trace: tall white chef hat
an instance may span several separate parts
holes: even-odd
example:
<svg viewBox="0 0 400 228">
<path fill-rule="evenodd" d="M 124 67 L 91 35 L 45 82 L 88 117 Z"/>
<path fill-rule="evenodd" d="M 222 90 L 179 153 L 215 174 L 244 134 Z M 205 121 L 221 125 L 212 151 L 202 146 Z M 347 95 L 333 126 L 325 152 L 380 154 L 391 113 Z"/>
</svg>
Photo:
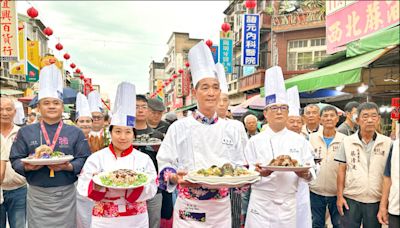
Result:
<svg viewBox="0 0 400 228">
<path fill-rule="evenodd" d="M 44 98 L 54 98 L 58 99 L 62 101 L 63 99 L 63 80 L 61 72 L 54 63 L 50 65 L 46 66 L 41 69 L 39 77 L 39 88 L 38 99 L 39 101 Z"/>
<path fill-rule="evenodd" d="M 214 78 L 218 79 L 214 61 L 211 52 L 210 48 L 203 42 L 205 41 L 200 41 L 199 43 L 194 46 L 190 49 L 188 54 L 188 58 L 190 65 L 191 72 L 193 84 L 194 88 L 195 87 L 199 81 L 205 78 Z"/>
<path fill-rule="evenodd" d="M 132 99 L 132 97 L 136 97 L 136 90 L 135 85 L 127 82 L 121 82 L 118 86 L 114 104 L 114 107 L 110 126 L 111 125 L 124 126 L 133 127 L 135 126 L 136 112 L 136 99 Z"/>
<path fill-rule="evenodd" d="M 266 71 L 265 80 L 265 95 L 266 107 L 276 104 L 288 104 L 287 99 L 286 90 L 285 88 L 283 75 L 281 67 L 277 66 L 275 66 L 270 68 Z"/>
<path fill-rule="evenodd" d="M 92 118 L 92 116 L 90 110 L 89 104 L 87 98 L 82 93 L 78 93 L 76 99 L 76 111 L 75 120 L 76 120 L 80 117 L 88 117 Z"/>
<path fill-rule="evenodd" d="M 300 116 L 300 100 L 299 96 L 298 87 L 297 86 L 293 86 L 287 90 L 287 97 L 289 105 L 289 116 Z"/>
<path fill-rule="evenodd" d="M 88 94 L 88 101 L 91 113 L 96 112 L 102 112 L 103 110 L 102 106 L 101 97 L 98 91 L 94 90 Z"/>
<path fill-rule="evenodd" d="M 221 93 L 228 94 L 228 85 L 227 81 L 224 66 L 220 63 L 215 64 L 215 65 L 217 72 L 218 78 L 220 85 Z"/>
<path fill-rule="evenodd" d="M 23 125 L 25 122 L 25 117 L 23 105 L 22 103 L 18 101 L 14 101 L 15 109 L 16 109 L 16 113 L 13 120 L 14 124 L 21 125 Z"/>
</svg>

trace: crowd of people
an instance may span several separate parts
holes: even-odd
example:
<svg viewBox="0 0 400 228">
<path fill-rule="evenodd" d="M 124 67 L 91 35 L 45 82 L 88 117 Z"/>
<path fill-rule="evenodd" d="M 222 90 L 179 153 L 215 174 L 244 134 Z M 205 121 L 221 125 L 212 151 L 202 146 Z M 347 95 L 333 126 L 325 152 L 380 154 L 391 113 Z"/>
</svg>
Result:
<svg viewBox="0 0 400 228">
<path fill-rule="evenodd" d="M 16 126 L 13 121 L 17 112 L 14 101 L 7 97 L 0 97 L 1 168 L 0 173 L 1 193 L 0 226 L 14 228 L 30 227 L 73 228 L 103 227 L 198 228 L 232 228 L 247 227 L 297 228 L 325 227 L 330 223 L 333 227 L 358 228 L 372 228 L 384 226 L 400 227 L 399 184 L 399 134 L 393 133 L 391 138 L 381 134 L 377 128 L 380 118 L 378 106 L 372 102 L 359 103 L 351 101 L 344 108 L 346 120 L 338 127 L 339 115 L 335 106 L 328 105 L 322 108 L 314 104 L 309 104 L 301 110 L 297 87 L 285 89 L 281 67 L 276 66 L 267 70 L 265 82 L 265 108 L 263 114 L 266 120 L 262 126 L 256 115 L 249 113 L 242 117 L 242 121 L 232 119 L 228 110 L 230 104 L 225 73 L 222 64 L 214 64 L 210 50 L 204 42 L 199 42 L 188 53 L 193 86 L 193 95 L 197 101 L 197 109 L 179 120 L 174 112 L 167 112 L 163 102 L 136 93 L 135 85 L 128 82 L 119 83 L 112 113 L 104 111 L 99 92 L 93 91 L 87 95 L 77 94 L 75 115 L 72 119 L 73 124 L 66 124 L 62 116 L 63 111 L 62 82 L 61 72 L 53 65 L 45 66 L 40 73 L 37 111 L 29 113 L 25 127 Z M 213 165 L 220 166 L 227 163 L 257 171 L 261 177 L 258 182 L 234 188 L 221 187 L 213 190 L 189 181 L 185 177 L 189 172 L 209 167 Z M 96 184 L 93 178 L 97 173 L 125 169 L 146 173 L 148 178 L 147 184 L 141 187 L 126 190 L 109 188 Z M 58 165 L 34 165 L 20 161 L 33 153 L 40 145 L 46 145 L 52 149 L 73 156 L 73 160 Z M 264 167 L 280 155 L 289 156 L 303 166 L 311 166 L 307 171 L 271 171 Z M 143 136 L 159 139 L 162 144 L 133 146 L 134 139 Z"/>
</svg>

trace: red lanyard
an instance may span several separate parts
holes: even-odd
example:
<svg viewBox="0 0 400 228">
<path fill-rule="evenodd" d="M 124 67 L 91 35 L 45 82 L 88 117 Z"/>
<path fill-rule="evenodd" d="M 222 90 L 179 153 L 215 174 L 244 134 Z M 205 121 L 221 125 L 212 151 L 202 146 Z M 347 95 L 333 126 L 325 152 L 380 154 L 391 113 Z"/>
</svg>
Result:
<svg viewBox="0 0 400 228">
<path fill-rule="evenodd" d="M 57 130 L 53 138 L 52 143 L 53 144 L 50 144 L 50 140 L 46 129 L 44 125 L 43 121 L 41 121 L 40 124 L 41 129 L 43 133 L 46 143 L 53 151 L 57 141 L 57 140 L 61 131 L 63 125 L 63 121 L 60 121 L 59 125 L 58 126 Z"/>
</svg>

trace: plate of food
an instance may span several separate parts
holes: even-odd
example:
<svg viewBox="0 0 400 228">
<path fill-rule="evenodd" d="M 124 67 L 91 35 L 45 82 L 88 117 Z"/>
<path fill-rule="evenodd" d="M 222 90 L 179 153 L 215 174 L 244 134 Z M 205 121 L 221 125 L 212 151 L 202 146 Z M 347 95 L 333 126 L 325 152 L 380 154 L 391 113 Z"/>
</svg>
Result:
<svg viewBox="0 0 400 228">
<path fill-rule="evenodd" d="M 161 145 L 161 140 L 157 138 L 152 138 L 147 134 L 142 134 L 144 135 L 140 135 L 136 136 L 135 140 L 133 141 L 133 145 L 136 146 L 152 146 Z"/>
<path fill-rule="evenodd" d="M 259 177 L 259 173 L 255 171 L 250 171 L 242 167 L 238 167 L 234 168 L 231 164 L 227 163 L 220 167 L 214 165 L 206 169 L 202 169 L 195 171 L 189 172 L 186 178 L 187 178 L 198 183 L 215 184 L 233 184 L 249 182 L 253 181 Z"/>
<path fill-rule="evenodd" d="M 53 151 L 49 146 L 45 145 L 41 145 L 35 149 L 35 152 L 27 157 L 28 158 L 21 159 L 22 162 L 27 163 L 33 165 L 53 165 L 62 164 L 69 161 L 73 160 L 75 158 L 71 155 L 65 155 L 63 152 L 59 151 Z"/>
<path fill-rule="evenodd" d="M 260 167 L 271 171 L 305 171 L 311 168 L 311 166 L 305 165 L 300 165 L 296 159 L 292 159 L 289 155 L 281 155 L 272 160 L 268 165 L 260 165 Z"/>
<path fill-rule="evenodd" d="M 252 184 L 260 180 L 262 178 L 259 176 L 257 177 L 252 180 L 236 181 L 228 181 L 226 182 L 222 181 L 218 182 L 214 182 L 202 181 L 194 180 L 187 176 L 186 175 L 183 179 L 192 183 L 200 184 L 203 187 L 210 189 L 229 188 L 233 188 L 242 187 L 245 185 Z"/>
<path fill-rule="evenodd" d="M 103 172 L 96 175 L 93 178 L 94 183 L 101 186 L 114 189 L 131 189 L 138 188 L 144 186 L 148 184 L 150 180 L 147 174 L 128 169 L 119 169 L 113 171 L 107 172 Z"/>
</svg>

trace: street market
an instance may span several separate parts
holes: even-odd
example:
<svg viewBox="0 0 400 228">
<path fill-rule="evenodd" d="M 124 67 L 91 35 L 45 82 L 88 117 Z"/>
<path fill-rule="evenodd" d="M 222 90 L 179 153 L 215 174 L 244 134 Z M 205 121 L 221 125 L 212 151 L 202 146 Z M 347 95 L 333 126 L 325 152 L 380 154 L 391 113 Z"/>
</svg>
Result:
<svg viewBox="0 0 400 228">
<path fill-rule="evenodd" d="M 382 1 L 292 0 L 155 1 L 23 1 L 1 0 L 0 95 L 0 227 L 11 228 L 251 228 L 400 228 L 400 154 L 400 2 L 396 0 Z"/>
</svg>

